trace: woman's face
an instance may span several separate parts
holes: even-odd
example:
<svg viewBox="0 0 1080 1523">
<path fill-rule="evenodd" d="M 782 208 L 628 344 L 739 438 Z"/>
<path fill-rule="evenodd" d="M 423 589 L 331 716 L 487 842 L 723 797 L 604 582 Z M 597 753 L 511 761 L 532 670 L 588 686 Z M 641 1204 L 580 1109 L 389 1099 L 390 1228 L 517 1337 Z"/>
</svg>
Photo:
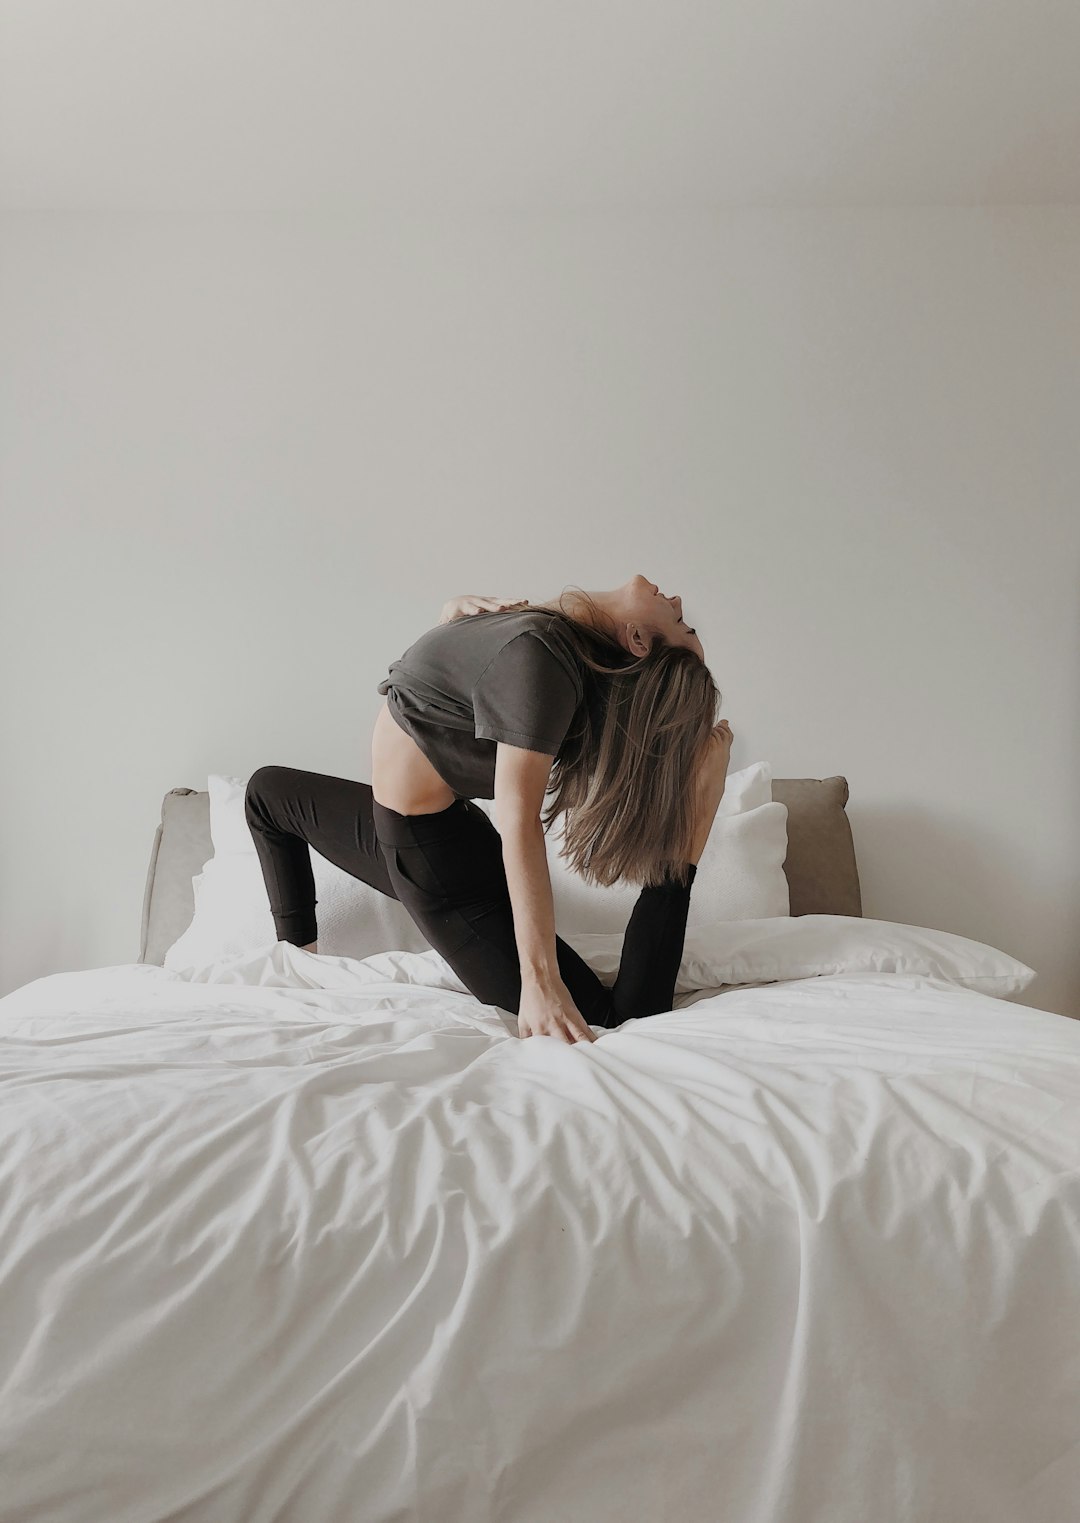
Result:
<svg viewBox="0 0 1080 1523">
<path fill-rule="evenodd" d="M 681 596 L 663 594 L 656 583 L 639 574 L 629 579 L 619 590 L 626 609 L 626 618 L 637 620 L 647 631 L 659 633 L 668 644 L 688 646 L 704 661 L 703 645 L 695 630 L 687 625 L 683 617 Z"/>
</svg>

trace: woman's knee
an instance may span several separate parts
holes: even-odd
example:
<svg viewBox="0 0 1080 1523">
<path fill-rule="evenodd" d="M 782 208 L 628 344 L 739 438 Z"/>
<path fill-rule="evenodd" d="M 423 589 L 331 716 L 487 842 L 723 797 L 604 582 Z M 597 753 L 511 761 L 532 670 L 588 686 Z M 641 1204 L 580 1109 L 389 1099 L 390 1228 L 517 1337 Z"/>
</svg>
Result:
<svg viewBox="0 0 1080 1523">
<path fill-rule="evenodd" d="M 287 787 L 289 775 L 293 769 L 281 766 L 268 765 L 257 768 L 249 777 L 245 790 L 244 804 L 246 817 L 250 823 L 253 816 L 257 818 L 260 804 L 281 797 Z"/>
</svg>

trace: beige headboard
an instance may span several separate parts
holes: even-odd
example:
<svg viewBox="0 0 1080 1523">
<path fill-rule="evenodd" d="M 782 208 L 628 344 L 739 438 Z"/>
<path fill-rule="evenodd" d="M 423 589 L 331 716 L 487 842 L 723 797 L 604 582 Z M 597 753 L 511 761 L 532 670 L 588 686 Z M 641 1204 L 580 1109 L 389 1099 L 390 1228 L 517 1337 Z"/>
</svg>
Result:
<svg viewBox="0 0 1080 1523">
<path fill-rule="evenodd" d="M 784 865 L 790 892 L 791 915 L 817 913 L 862 916 L 861 895 L 852 835 L 845 809 L 849 794 L 847 780 L 840 775 L 821 779 L 773 779 L 773 799 L 788 806 L 788 852 Z M 151 853 L 143 904 L 140 962 L 162 964 L 165 953 L 190 924 L 194 910 L 192 881 L 213 854 L 209 825 L 209 792 L 180 787 L 165 794 Z"/>
</svg>

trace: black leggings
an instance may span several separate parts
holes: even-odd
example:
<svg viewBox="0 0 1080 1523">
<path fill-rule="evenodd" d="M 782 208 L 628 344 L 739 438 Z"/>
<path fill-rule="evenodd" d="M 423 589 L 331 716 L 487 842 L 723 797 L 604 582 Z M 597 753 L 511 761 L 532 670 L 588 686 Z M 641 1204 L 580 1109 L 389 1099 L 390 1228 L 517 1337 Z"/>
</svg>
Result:
<svg viewBox="0 0 1080 1523">
<path fill-rule="evenodd" d="M 476 802 L 461 798 L 437 813 L 403 815 L 374 800 L 371 784 L 280 766 L 263 766 L 252 775 L 246 789 L 245 811 L 262 867 L 278 939 L 304 947 L 317 939 L 315 886 L 308 846 L 354 877 L 403 904 L 426 939 L 478 1000 L 517 1015 L 521 992 L 521 974 L 499 830 Z M 626 927 L 618 976 L 610 990 L 572 947 L 556 936 L 558 971 L 580 1013 L 590 1025 L 608 1026 L 672 1009 L 696 864 L 689 864 L 686 885 L 671 880 L 641 889 Z"/>
</svg>

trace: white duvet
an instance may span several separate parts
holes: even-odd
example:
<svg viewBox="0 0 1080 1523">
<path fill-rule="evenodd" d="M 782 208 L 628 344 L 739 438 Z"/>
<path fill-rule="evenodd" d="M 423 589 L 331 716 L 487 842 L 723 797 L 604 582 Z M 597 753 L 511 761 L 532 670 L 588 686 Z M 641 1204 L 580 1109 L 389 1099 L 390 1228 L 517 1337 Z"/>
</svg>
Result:
<svg viewBox="0 0 1080 1523">
<path fill-rule="evenodd" d="M 414 1523 L 1068 1523 L 1080 1516 L 1080 1023 L 921 977 L 849 974 L 722 990 L 576 1045 L 516 1035 L 516 1022 L 464 993 L 434 953 L 327 959 L 280 943 L 191 979 L 135 964 L 42 978 L 0 1001 L 0 1518 L 9 1523 Z"/>
</svg>

